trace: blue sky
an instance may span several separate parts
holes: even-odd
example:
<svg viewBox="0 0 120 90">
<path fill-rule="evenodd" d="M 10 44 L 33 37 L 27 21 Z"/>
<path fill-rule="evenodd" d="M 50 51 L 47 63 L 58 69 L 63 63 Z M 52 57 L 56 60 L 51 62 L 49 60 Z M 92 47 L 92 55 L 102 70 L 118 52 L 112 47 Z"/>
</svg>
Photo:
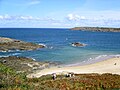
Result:
<svg viewBox="0 0 120 90">
<path fill-rule="evenodd" d="M 24 27 L 51 28 L 69 28 L 79 26 L 94 26 L 113 27 L 120 27 L 120 0 L 0 0 L 0 27 Z"/>
</svg>

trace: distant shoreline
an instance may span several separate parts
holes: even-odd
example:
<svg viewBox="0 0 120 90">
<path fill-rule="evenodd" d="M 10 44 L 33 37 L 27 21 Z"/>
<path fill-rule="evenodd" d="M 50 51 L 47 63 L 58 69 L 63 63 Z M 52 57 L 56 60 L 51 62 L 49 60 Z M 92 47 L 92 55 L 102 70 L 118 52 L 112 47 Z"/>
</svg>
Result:
<svg viewBox="0 0 120 90">
<path fill-rule="evenodd" d="M 71 30 L 75 30 L 88 31 L 92 31 L 105 32 L 120 32 L 120 28 L 116 28 L 104 27 L 75 27 L 70 29 Z"/>
</svg>

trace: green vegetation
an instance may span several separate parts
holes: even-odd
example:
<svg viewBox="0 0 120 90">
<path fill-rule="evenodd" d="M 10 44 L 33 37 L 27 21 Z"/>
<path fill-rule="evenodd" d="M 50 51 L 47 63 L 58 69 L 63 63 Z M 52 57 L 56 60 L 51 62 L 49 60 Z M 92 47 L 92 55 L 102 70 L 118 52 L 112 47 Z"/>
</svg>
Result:
<svg viewBox="0 0 120 90">
<path fill-rule="evenodd" d="M 20 90 L 18 89 L 22 90 L 23 87 L 24 89 L 28 87 L 27 83 L 25 82 L 27 79 L 25 74 L 23 73 L 16 73 L 16 71 L 0 63 L 0 90 L 7 90 L 5 89 L 10 90 Z"/>
<path fill-rule="evenodd" d="M 75 74 L 75 77 L 66 77 L 63 75 L 61 75 L 57 76 L 56 80 L 53 80 L 51 75 L 41 76 L 43 77 L 37 78 L 27 78 L 25 73 L 18 73 L 13 69 L 7 66 L 0 63 L 0 90 L 103 90 L 107 89 L 108 90 L 114 89 L 115 90 L 119 90 L 120 86 L 120 75 L 105 73 L 107 74 L 101 74 L 103 75 L 97 74 Z"/>
<path fill-rule="evenodd" d="M 49 67 L 50 65 L 50 63 L 48 62 L 39 62 L 35 61 L 31 58 L 23 57 L 13 56 L 9 56 L 7 57 L 0 57 L 0 62 L 4 65 L 8 66 L 13 69 L 17 71 L 18 72 L 24 72 L 28 74 L 31 73 L 36 72 L 34 71 L 38 70 Z M 51 64 L 52 66 L 52 63 Z"/>
</svg>

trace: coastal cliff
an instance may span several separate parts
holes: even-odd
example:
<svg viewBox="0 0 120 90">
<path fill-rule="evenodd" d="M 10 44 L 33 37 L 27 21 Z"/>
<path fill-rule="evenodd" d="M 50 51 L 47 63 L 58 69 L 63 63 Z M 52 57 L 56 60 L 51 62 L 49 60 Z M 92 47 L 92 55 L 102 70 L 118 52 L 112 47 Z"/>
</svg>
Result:
<svg viewBox="0 0 120 90">
<path fill-rule="evenodd" d="M 113 28 L 101 27 L 73 27 L 75 28 L 71 28 L 71 30 L 76 30 L 89 31 L 94 31 L 107 32 L 120 32 L 120 28 Z"/>
<path fill-rule="evenodd" d="M 1 52 L 6 52 L 10 50 L 33 50 L 41 48 L 44 48 L 46 46 L 33 43 L 27 42 L 26 42 L 19 40 L 9 38 L 1 37 L 0 38 L 0 52 L 3 51 Z"/>
</svg>

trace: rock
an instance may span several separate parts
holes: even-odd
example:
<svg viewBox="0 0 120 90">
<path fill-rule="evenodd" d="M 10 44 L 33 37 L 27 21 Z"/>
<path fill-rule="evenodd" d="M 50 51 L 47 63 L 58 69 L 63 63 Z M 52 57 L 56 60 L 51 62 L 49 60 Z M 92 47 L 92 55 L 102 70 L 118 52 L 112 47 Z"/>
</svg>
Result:
<svg viewBox="0 0 120 90">
<path fill-rule="evenodd" d="M 0 57 L 0 63 L 1 63 L 7 66 L 12 68 L 18 72 L 24 72 L 28 74 L 36 72 L 38 70 L 40 70 L 54 66 L 56 66 L 56 62 L 55 65 L 52 61 L 52 63 L 48 62 L 40 62 L 33 60 L 35 59 L 25 57 L 17 56 L 10 56 L 6 57 Z"/>
<path fill-rule="evenodd" d="M 21 40 L 12 39 L 8 38 L 0 37 L 0 52 L 7 52 L 11 50 L 35 50 L 40 48 L 44 48 L 46 46 L 42 45 L 33 43 L 21 41 Z"/>
<path fill-rule="evenodd" d="M 49 63 L 47 62 L 39 62 L 35 61 L 31 58 L 23 57 L 13 56 L 9 56 L 7 57 L 0 57 L 0 63 L 1 63 L 9 67 L 10 67 L 19 72 L 23 72 L 30 73 L 35 71 L 36 70 L 40 70 L 44 68 L 49 67 Z"/>
<path fill-rule="evenodd" d="M 80 42 L 71 43 L 73 44 L 71 45 L 77 47 L 75 46 L 80 47 L 86 46 L 86 44 L 78 43 Z"/>
</svg>

